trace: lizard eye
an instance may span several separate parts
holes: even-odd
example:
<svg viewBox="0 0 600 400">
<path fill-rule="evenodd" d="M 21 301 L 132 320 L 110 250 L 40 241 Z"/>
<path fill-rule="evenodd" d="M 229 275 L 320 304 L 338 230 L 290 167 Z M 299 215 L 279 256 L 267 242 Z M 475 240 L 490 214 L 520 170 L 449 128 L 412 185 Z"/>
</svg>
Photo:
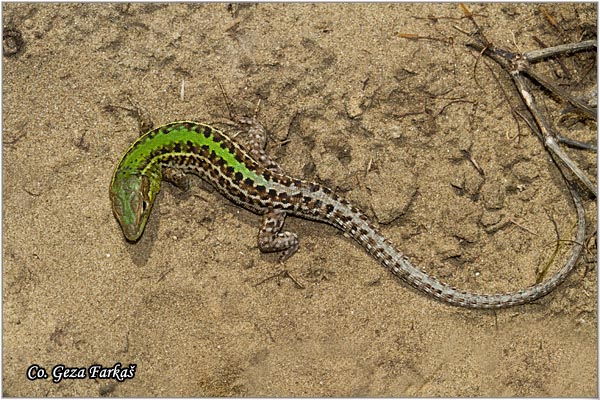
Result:
<svg viewBox="0 0 600 400">
<path fill-rule="evenodd" d="M 148 206 L 148 201 L 144 200 L 142 203 L 142 211 L 145 212 L 147 210 Z"/>
</svg>

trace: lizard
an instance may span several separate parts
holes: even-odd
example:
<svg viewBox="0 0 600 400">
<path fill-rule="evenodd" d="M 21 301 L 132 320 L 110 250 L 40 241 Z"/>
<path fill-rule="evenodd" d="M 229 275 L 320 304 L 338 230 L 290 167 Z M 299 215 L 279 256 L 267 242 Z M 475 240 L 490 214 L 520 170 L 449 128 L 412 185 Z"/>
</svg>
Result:
<svg viewBox="0 0 600 400">
<path fill-rule="evenodd" d="M 300 248 L 297 234 L 282 229 L 286 216 L 291 215 L 330 224 L 355 240 L 386 269 L 406 283 L 438 300 L 457 306 L 481 309 L 499 309 L 531 302 L 549 293 L 564 281 L 576 263 L 572 259 L 551 277 L 530 287 L 512 292 L 493 294 L 479 294 L 456 288 L 442 282 L 419 269 L 377 229 L 363 212 L 329 188 L 317 183 L 294 178 L 285 174 L 279 165 L 266 154 L 267 131 L 255 118 L 243 117 L 238 122 L 248 136 L 250 143 L 244 146 L 224 132 L 211 125 L 193 121 L 172 122 L 152 129 L 137 139 L 129 148 L 115 169 L 110 186 L 110 198 L 114 215 L 121 227 L 125 237 L 130 242 L 136 242 L 142 235 L 163 180 L 169 181 L 184 189 L 189 187 L 188 174 L 195 174 L 216 188 L 222 195 L 243 208 L 263 216 L 263 221 L 258 233 L 258 247 L 263 252 L 279 252 L 282 263 Z M 584 224 L 582 207 L 576 203 L 580 224 Z M 575 247 L 584 240 L 578 236 Z"/>
</svg>

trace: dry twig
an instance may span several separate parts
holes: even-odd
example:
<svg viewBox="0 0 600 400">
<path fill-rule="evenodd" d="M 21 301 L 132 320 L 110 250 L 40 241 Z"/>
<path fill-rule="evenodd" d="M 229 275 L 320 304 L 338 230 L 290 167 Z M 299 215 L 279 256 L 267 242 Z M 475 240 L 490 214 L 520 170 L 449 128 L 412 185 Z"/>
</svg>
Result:
<svg viewBox="0 0 600 400">
<path fill-rule="evenodd" d="M 531 69 L 531 64 L 553 56 L 570 54 L 581 51 L 588 51 L 595 50 L 597 46 L 596 41 L 586 41 L 536 50 L 520 54 L 497 48 L 487 40 L 468 9 L 461 4 L 466 17 L 471 21 L 476 29 L 475 33 L 471 35 L 477 42 L 466 45 L 478 52 L 478 57 L 482 55 L 489 57 L 501 66 L 510 76 L 527 108 L 530 113 L 519 113 L 542 142 L 561 174 L 567 186 L 577 213 L 577 220 L 576 237 L 572 244 L 569 256 L 565 264 L 555 275 L 566 276 L 575 265 L 583 252 L 585 240 L 585 214 L 581 199 L 571 176 L 575 176 L 588 192 L 597 198 L 597 188 L 586 175 L 570 158 L 560 147 L 560 143 L 588 150 L 596 151 L 596 146 L 580 142 L 560 135 L 551 125 L 548 119 L 540 109 L 531 90 L 531 85 L 534 80 L 538 84 L 575 108 L 588 118 L 597 119 L 597 106 L 584 103 L 560 88 Z M 552 23 L 551 16 L 546 13 L 546 17 Z"/>
</svg>

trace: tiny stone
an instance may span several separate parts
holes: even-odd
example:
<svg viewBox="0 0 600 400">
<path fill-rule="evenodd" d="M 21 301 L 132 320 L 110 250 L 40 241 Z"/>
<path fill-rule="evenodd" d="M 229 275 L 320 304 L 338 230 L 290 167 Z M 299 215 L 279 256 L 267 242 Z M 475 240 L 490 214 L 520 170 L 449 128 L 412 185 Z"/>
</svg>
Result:
<svg viewBox="0 0 600 400">
<path fill-rule="evenodd" d="M 359 116 L 364 112 L 361 108 L 362 100 L 362 96 L 354 95 L 352 95 L 346 105 L 346 111 L 349 117 L 353 119 Z"/>
</svg>

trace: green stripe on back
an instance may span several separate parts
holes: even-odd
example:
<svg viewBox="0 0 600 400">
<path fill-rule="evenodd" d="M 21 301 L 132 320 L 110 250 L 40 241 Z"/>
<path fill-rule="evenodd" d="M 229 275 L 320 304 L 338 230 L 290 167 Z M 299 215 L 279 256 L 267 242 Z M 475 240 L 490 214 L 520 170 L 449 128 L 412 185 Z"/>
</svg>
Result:
<svg viewBox="0 0 600 400">
<path fill-rule="evenodd" d="M 264 177 L 251 169 L 237 158 L 235 152 L 230 151 L 237 149 L 240 154 L 244 152 L 248 158 L 247 152 L 244 151 L 227 136 L 214 128 L 201 124 L 185 121 L 167 124 L 156 128 L 139 138 L 130 148 L 121 163 L 121 168 L 145 172 L 153 167 L 158 157 L 168 154 L 179 155 L 188 155 L 194 153 L 190 148 L 188 142 L 199 148 L 206 146 L 236 172 L 240 172 L 244 179 L 250 179 L 258 185 L 263 185 L 267 183 Z M 214 141 L 215 135 L 219 136 L 221 141 Z M 187 129 L 190 127 L 197 127 L 198 131 Z M 207 130 L 211 132 L 209 136 L 204 136 Z M 176 151 L 177 144 L 179 144 L 179 151 Z M 228 145 L 221 146 L 222 142 Z"/>
</svg>

